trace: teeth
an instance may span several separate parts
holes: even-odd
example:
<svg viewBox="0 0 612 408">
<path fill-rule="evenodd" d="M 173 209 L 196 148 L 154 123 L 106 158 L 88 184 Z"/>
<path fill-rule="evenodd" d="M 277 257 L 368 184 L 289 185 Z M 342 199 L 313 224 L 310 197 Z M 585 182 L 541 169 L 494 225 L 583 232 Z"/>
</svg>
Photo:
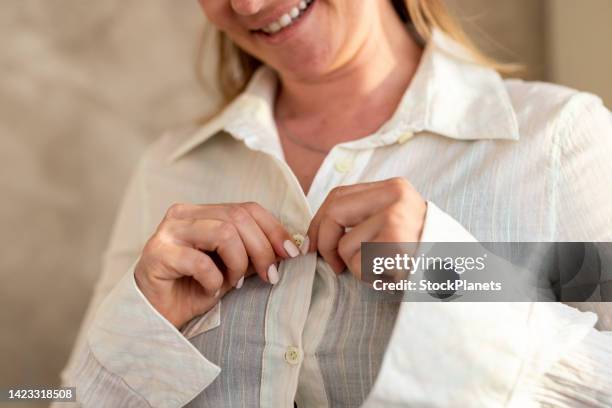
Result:
<svg viewBox="0 0 612 408">
<path fill-rule="evenodd" d="M 291 24 L 292 20 L 291 16 L 288 14 L 284 14 L 279 20 L 279 22 L 282 27 L 286 27 Z"/>
<path fill-rule="evenodd" d="M 282 27 L 280 23 L 278 22 L 272 22 L 268 27 L 271 33 L 275 33 L 279 31 Z"/>
<path fill-rule="evenodd" d="M 273 34 L 281 30 L 286 27 L 290 26 L 295 20 L 299 18 L 303 11 L 311 4 L 313 0 L 300 0 L 300 2 L 295 6 L 287 13 L 283 15 L 276 21 L 263 28 L 262 27 L 262 31 L 268 34 Z"/>
</svg>

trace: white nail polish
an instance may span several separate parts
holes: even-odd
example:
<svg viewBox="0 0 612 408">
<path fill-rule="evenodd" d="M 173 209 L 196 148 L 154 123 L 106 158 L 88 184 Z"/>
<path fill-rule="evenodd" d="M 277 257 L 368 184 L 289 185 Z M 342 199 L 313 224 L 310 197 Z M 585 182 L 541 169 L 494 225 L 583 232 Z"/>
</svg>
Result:
<svg viewBox="0 0 612 408">
<path fill-rule="evenodd" d="M 244 283 L 245 277 L 244 279 L 244 275 L 237 283 L 236 285 L 236 289 L 241 289 Z"/>
<path fill-rule="evenodd" d="M 291 241 L 287 240 L 283 242 L 283 246 L 291 258 L 294 258 L 300 255 L 300 252 L 296 245 Z"/>
<path fill-rule="evenodd" d="M 308 253 L 310 245 L 310 241 L 308 236 L 306 236 L 300 248 L 300 253 L 301 251 L 302 255 L 306 255 Z"/>
<path fill-rule="evenodd" d="M 275 264 L 272 264 L 268 269 L 267 274 L 268 272 L 268 278 L 270 282 L 272 285 L 276 285 L 279 281 L 280 279 L 277 268 Z"/>
</svg>

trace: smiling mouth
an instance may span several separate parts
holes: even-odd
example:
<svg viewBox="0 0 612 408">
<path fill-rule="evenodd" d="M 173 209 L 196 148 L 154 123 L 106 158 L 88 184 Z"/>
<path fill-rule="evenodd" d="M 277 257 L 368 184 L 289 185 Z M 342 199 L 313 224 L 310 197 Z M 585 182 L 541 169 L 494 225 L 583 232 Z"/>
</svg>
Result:
<svg viewBox="0 0 612 408">
<path fill-rule="evenodd" d="M 276 34 L 291 26 L 301 18 L 306 11 L 310 8 L 312 4 L 315 0 L 299 0 L 301 1 L 288 12 L 284 14 L 277 20 L 269 24 L 265 27 L 259 30 L 255 30 L 258 32 L 261 32 L 269 36 Z"/>
</svg>

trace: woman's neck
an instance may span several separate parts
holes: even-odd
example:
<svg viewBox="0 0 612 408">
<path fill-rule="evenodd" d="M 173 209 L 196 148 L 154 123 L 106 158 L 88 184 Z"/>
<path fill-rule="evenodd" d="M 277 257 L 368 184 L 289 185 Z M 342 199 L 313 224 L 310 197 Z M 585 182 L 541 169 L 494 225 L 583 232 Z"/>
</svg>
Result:
<svg viewBox="0 0 612 408">
<path fill-rule="evenodd" d="M 277 120 L 293 124 L 292 128 L 300 128 L 299 123 L 303 124 L 312 131 L 312 122 L 325 126 L 331 117 L 337 123 L 354 123 L 361 134 L 351 133 L 353 139 L 373 132 L 392 115 L 415 72 L 422 51 L 396 16 L 381 15 L 381 21 L 388 22 L 374 24 L 369 34 L 356 52 L 337 68 L 324 75 L 319 75 L 315 78 L 297 78 L 280 73 L 281 84 L 277 100 L 276 113 Z M 383 9 L 382 13 L 393 13 L 393 10 Z M 349 130 L 343 132 L 346 137 Z"/>
</svg>

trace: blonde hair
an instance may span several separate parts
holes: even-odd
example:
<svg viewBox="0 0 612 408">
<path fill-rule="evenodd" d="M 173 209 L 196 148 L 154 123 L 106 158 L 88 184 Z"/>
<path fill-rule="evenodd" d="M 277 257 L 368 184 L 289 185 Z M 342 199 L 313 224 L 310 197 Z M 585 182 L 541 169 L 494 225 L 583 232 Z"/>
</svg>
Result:
<svg viewBox="0 0 612 408">
<path fill-rule="evenodd" d="M 503 74 L 509 74 L 521 68 L 517 65 L 499 63 L 483 54 L 468 37 L 458 22 L 450 13 L 442 0 L 390 0 L 397 14 L 402 21 L 416 32 L 422 43 L 426 43 L 430 38 L 434 29 L 438 29 L 468 49 L 476 62 L 494 69 Z M 221 32 L 217 32 L 217 79 L 224 105 L 230 102 L 243 91 L 257 68 L 263 63 L 259 60 L 245 52 L 230 40 L 228 36 Z M 202 64 L 204 45 L 200 49 L 198 74 L 202 76 L 203 68 Z M 209 32 L 205 32 L 204 40 L 209 38 Z"/>
</svg>

